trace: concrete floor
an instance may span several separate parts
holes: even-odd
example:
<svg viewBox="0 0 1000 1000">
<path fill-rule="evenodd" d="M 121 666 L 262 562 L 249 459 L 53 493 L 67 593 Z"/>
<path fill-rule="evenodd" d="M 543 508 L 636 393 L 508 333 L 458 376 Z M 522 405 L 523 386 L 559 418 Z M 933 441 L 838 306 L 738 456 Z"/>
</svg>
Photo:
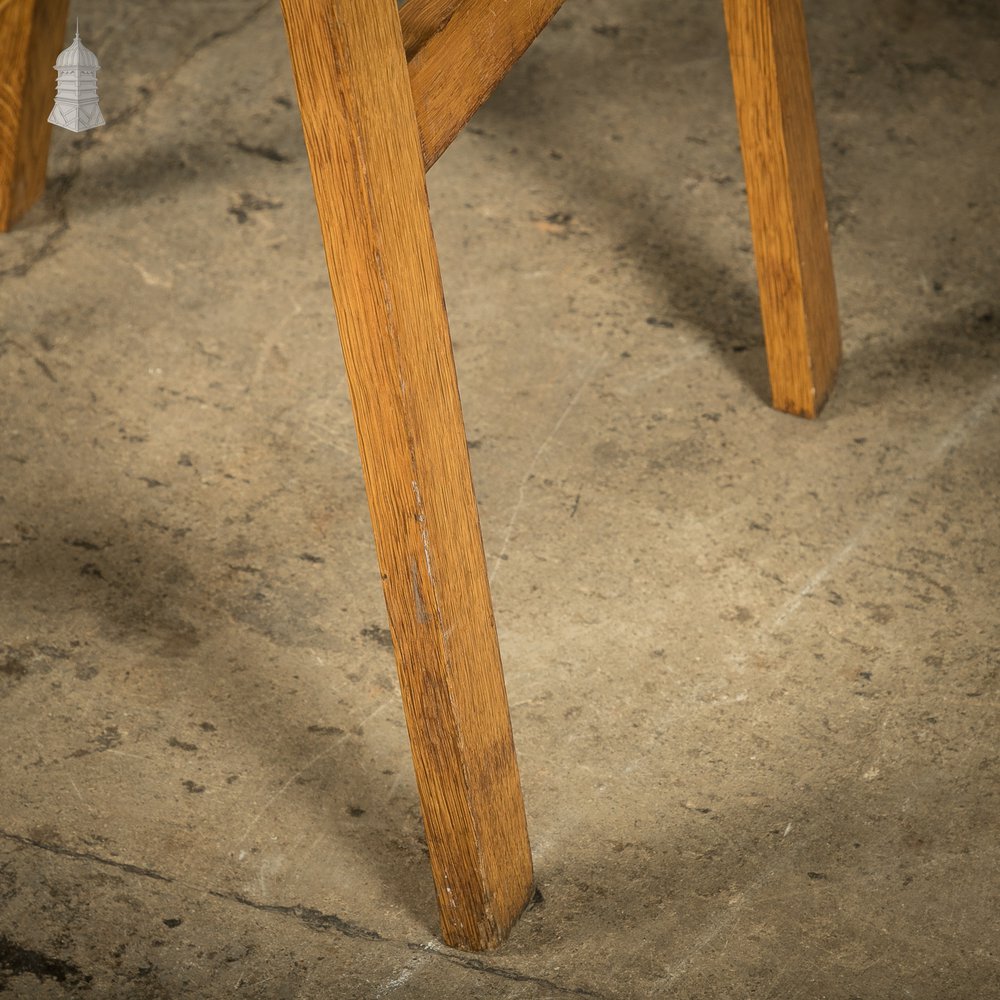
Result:
<svg viewBox="0 0 1000 1000">
<path fill-rule="evenodd" d="M 997 502 L 1000 491 L 1000 94 L 1000 17 L 993 2 L 809 3 L 810 33 L 845 344 L 842 378 L 821 420 L 807 423 L 770 410 L 720 4 L 571 0 L 429 177 L 537 872 L 543 898 L 500 951 L 478 959 L 436 943 L 436 914 L 327 279 L 278 4 L 245 0 L 160 4 L 94 0 L 80 8 L 84 41 L 99 54 L 106 129 L 53 135 L 48 197 L 0 244 L 0 753 L 0 992 L 12 997 L 485 998 L 998 998 Z"/>
</svg>

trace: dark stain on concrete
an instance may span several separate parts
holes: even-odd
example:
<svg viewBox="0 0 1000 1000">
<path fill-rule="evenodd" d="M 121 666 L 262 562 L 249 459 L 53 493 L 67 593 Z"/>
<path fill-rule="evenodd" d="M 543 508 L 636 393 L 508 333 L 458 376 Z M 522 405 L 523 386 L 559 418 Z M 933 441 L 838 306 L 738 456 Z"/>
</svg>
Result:
<svg viewBox="0 0 1000 1000">
<path fill-rule="evenodd" d="M 388 649 L 392 649 L 392 638 L 390 630 L 380 626 L 374 625 L 370 625 L 361 629 L 360 635 L 364 638 L 371 640 Z"/>
<path fill-rule="evenodd" d="M 246 153 L 264 158 L 273 162 L 282 163 L 289 162 L 290 158 L 280 153 L 272 147 L 260 145 L 256 146 L 252 146 L 242 141 L 239 141 L 228 144 L 232 147 Z"/>
<path fill-rule="evenodd" d="M 8 650 L 0 654 L 0 676 L 11 678 L 15 682 L 22 680 L 28 673 L 28 669 L 18 653 L 15 650 Z"/>
<path fill-rule="evenodd" d="M 0 936 L 0 992 L 5 992 L 8 984 L 14 977 L 24 975 L 33 975 L 40 981 L 47 979 L 76 986 L 91 982 L 91 976 L 85 974 L 75 965 L 65 960 L 50 957 L 39 951 L 21 946 L 4 936 Z"/>
<path fill-rule="evenodd" d="M 64 539 L 65 544 L 88 551 L 100 551 L 107 546 L 82 538 Z"/>
<path fill-rule="evenodd" d="M 239 224 L 244 224 L 250 219 L 249 213 L 282 208 L 283 203 L 269 201 L 245 192 L 240 195 L 240 202 L 236 205 L 229 207 L 228 213 L 235 216 Z"/>
<path fill-rule="evenodd" d="M 90 748 L 80 748 L 74 751 L 69 756 L 73 758 L 78 758 L 88 756 L 92 754 L 105 752 L 118 746 L 123 741 L 117 726 L 108 726 L 98 735 L 89 741 L 94 746 Z"/>
<path fill-rule="evenodd" d="M 44 643 L 35 643 L 17 647 L 0 644 L 0 691 L 11 688 L 24 680 L 31 674 L 45 675 L 52 671 L 57 662 L 70 660 L 71 653 L 56 646 Z M 73 669 L 77 678 L 83 680 L 89 680 L 98 673 L 97 668 L 83 664 L 79 664 Z"/>
</svg>

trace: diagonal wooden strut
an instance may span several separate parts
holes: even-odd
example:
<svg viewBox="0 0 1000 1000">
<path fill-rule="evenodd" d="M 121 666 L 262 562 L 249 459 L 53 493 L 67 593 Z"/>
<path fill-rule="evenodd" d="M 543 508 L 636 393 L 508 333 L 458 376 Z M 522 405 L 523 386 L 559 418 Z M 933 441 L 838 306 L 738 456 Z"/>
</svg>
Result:
<svg viewBox="0 0 1000 1000">
<path fill-rule="evenodd" d="M 451 16 L 465 0 L 409 0 L 399 10 L 404 50 L 409 61 L 429 39 L 443 28 Z"/>
<path fill-rule="evenodd" d="M 410 0 L 399 10 L 425 170 L 430 168 L 561 6 L 563 0 L 449 0 Z"/>
</svg>

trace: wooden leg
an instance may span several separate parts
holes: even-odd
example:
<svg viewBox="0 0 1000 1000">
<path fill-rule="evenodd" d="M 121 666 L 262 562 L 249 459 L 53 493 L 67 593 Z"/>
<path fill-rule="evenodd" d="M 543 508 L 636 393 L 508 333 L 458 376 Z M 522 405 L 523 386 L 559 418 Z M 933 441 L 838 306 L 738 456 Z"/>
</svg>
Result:
<svg viewBox="0 0 1000 1000">
<path fill-rule="evenodd" d="M 811 418 L 817 415 L 831 390 L 840 356 L 838 315 L 809 68 L 807 42 L 801 0 L 724 0 L 730 53 L 774 407 Z"/>
<path fill-rule="evenodd" d="M 7 0 L 0 3 L 0 232 L 6 232 L 43 193 L 51 126 L 46 122 L 54 100 L 56 75 L 53 67 L 65 36 L 68 0 Z"/>
<path fill-rule="evenodd" d="M 533 879 L 526 824 L 437 257 L 430 223 L 421 150 L 395 0 L 281 0 L 354 411 L 357 432 L 444 937 L 448 944 L 469 950 L 500 944 L 531 895 Z"/>
</svg>

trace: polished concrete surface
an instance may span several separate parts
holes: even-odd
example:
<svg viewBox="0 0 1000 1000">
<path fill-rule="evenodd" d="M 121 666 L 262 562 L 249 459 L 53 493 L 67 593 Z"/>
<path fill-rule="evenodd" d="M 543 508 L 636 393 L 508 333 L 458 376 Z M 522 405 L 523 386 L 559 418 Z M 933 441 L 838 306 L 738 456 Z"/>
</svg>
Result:
<svg viewBox="0 0 1000 1000">
<path fill-rule="evenodd" d="M 80 12 L 82 39 L 99 55 L 103 130 L 53 134 L 48 196 L 0 244 L 0 995 L 22 998 L 714 998 L 997 998 L 998 713 L 997 709 L 1000 450 L 1000 15 L 991 1 L 807 4 L 845 352 L 840 381 L 821 419 L 807 422 L 771 411 L 720 3 L 571 0 L 428 177 L 541 896 L 500 951 L 475 958 L 439 945 L 434 901 L 314 203 L 278 3 L 93 0 Z"/>
</svg>

